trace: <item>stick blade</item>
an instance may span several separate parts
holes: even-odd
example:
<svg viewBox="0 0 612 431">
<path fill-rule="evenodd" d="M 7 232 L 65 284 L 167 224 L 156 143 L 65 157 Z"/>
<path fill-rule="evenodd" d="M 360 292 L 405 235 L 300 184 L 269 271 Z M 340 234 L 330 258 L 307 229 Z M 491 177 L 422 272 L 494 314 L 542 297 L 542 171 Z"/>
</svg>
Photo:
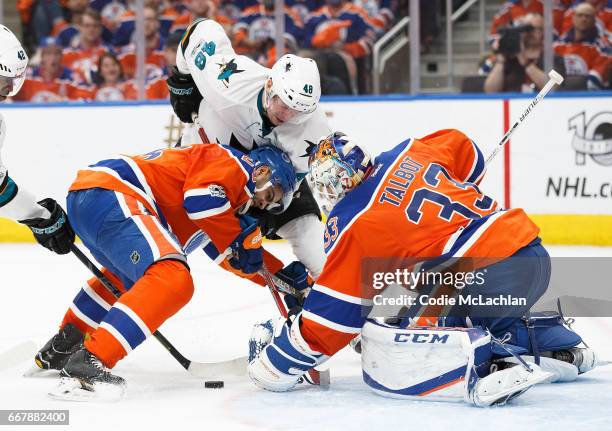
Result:
<svg viewBox="0 0 612 431">
<path fill-rule="evenodd" d="M 0 354 L 0 371 L 13 367 L 29 359 L 33 359 L 38 347 L 34 341 L 29 340 L 21 343 L 8 350 Z"/>
<path fill-rule="evenodd" d="M 197 377 L 208 379 L 215 378 L 222 376 L 242 376 L 246 375 L 247 371 L 248 357 L 244 356 L 231 360 L 213 363 L 201 363 L 192 361 L 187 370 L 189 373 Z"/>
<path fill-rule="evenodd" d="M 553 69 L 548 73 L 549 78 L 554 81 L 557 85 L 560 85 L 564 80 L 563 76 Z"/>
<path fill-rule="evenodd" d="M 320 371 L 320 387 L 325 390 L 328 390 L 330 387 L 330 382 L 331 380 L 330 375 L 330 371 L 331 370 L 328 369 Z"/>
</svg>

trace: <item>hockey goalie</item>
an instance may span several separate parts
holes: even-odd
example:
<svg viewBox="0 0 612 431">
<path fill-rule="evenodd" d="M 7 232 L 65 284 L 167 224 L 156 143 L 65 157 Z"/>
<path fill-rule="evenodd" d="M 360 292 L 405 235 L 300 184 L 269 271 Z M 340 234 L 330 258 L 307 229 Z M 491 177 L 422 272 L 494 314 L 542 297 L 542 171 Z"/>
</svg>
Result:
<svg viewBox="0 0 612 431">
<path fill-rule="evenodd" d="M 293 312 L 288 319 L 273 320 L 255 326 L 250 342 L 249 376 L 256 385 L 267 390 L 282 392 L 292 389 L 305 373 L 326 361 L 360 334 L 363 378 L 374 391 L 385 396 L 425 400 L 464 401 L 477 406 L 503 404 L 538 383 L 571 380 L 596 366 L 597 358 L 591 349 L 578 347 L 583 340 L 566 326 L 564 318 L 557 312 L 529 313 L 532 307 L 547 289 L 551 270 L 550 258 L 539 238 L 539 229 L 520 208 L 506 210 L 480 191 L 478 185 L 485 172 L 485 160 L 477 145 L 459 130 L 442 130 L 419 139 L 408 139 L 374 159 L 350 138 L 337 132 L 321 140 L 310 155 L 308 182 L 321 206 L 328 212 L 324 242 L 327 258 L 323 271 L 300 309 Z M 422 264 L 442 266 L 459 258 L 471 261 L 470 271 L 478 270 L 487 273 L 478 291 L 485 302 L 500 295 L 522 296 L 524 300 L 507 306 L 465 305 L 454 313 L 433 313 L 431 307 L 423 307 L 416 313 L 390 322 L 367 318 L 373 307 L 374 292 L 363 288 L 361 267 L 368 256 L 388 256 L 399 259 L 425 258 Z M 471 288 L 464 288 L 458 296 L 469 296 Z"/>
</svg>

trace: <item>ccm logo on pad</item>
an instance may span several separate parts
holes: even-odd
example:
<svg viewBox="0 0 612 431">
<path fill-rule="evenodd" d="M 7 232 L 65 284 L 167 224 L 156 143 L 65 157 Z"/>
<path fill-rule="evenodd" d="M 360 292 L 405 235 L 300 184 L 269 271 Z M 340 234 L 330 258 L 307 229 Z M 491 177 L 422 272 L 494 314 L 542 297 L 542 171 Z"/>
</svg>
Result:
<svg viewBox="0 0 612 431">
<path fill-rule="evenodd" d="M 449 335 L 447 334 L 443 335 L 433 334 L 416 334 L 396 333 L 394 340 L 395 342 L 406 343 L 410 342 L 415 343 L 439 343 L 443 344 L 447 342 Z"/>
</svg>

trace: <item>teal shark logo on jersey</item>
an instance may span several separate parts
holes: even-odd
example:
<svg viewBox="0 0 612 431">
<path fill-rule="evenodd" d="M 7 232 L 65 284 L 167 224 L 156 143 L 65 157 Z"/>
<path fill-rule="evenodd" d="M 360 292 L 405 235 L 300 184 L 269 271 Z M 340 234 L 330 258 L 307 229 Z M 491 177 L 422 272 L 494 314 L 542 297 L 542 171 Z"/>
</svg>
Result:
<svg viewBox="0 0 612 431">
<path fill-rule="evenodd" d="M 317 145 L 313 142 L 308 140 L 304 140 L 307 145 L 307 147 L 305 153 L 299 157 L 309 157 L 316 146 Z"/>
<path fill-rule="evenodd" d="M 235 59 L 231 59 L 231 60 L 225 63 L 217 63 L 220 67 L 220 72 L 217 79 L 222 81 L 227 88 L 228 86 L 230 77 L 234 74 L 244 72 L 244 70 L 240 70 L 235 62 Z"/>
</svg>

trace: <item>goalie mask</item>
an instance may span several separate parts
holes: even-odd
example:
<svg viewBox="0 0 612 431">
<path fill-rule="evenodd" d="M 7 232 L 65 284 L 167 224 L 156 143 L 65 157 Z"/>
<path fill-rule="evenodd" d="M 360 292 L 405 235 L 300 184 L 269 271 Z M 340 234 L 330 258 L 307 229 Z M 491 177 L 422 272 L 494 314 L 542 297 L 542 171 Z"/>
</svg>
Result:
<svg viewBox="0 0 612 431">
<path fill-rule="evenodd" d="M 26 70 L 28 62 L 28 57 L 16 36 L 5 26 L 0 25 L 0 98 L 3 99 L 16 95 L 21 88 L 25 79 Z"/>
<path fill-rule="evenodd" d="M 370 155 L 363 149 L 350 140 L 346 135 L 340 132 L 335 132 L 327 137 L 321 139 L 311 154 L 309 160 L 309 172 L 307 176 L 308 183 L 315 197 L 326 213 L 329 214 L 335 205 L 350 191 L 360 184 L 367 176 L 371 170 L 372 164 Z"/>
</svg>

